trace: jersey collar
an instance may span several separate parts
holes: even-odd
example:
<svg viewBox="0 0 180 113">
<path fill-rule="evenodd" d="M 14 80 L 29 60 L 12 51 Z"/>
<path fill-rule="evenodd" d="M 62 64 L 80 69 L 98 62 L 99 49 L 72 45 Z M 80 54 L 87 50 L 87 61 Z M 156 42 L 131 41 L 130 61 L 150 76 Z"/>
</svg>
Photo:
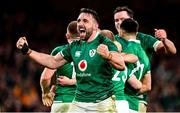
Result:
<svg viewBox="0 0 180 113">
<path fill-rule="evenodd" d="M 127 40 L 130 41 L 135 42 L 140 44 L 140 41 L 135 39 L 131 39 Z"/>
</svg>

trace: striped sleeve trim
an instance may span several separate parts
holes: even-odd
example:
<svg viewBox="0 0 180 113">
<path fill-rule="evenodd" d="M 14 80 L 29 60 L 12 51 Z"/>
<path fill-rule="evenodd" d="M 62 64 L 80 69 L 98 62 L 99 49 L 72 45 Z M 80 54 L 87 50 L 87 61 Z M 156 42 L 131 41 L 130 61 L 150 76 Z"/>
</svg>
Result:
<svg viewBox="0 0 180 113">
<path fill-rule="evenodd" d="M 158 46 L 158 45 L 162 42 L 158 40 L 158 41 L 155 42 L 153 46 L 154 50 L 155 51 L 156 51 Z"/>
<path fill-rule="evenodd" d="M 64 55 L 61 50 L 58 54 L 61 54 L 64 58 Z"/>
<path fill-rule="evenodd" d="M 150 69 L 148 72 L 147 70 L 147 74 L 151 74 L 151 73 Z"/>
</svg>

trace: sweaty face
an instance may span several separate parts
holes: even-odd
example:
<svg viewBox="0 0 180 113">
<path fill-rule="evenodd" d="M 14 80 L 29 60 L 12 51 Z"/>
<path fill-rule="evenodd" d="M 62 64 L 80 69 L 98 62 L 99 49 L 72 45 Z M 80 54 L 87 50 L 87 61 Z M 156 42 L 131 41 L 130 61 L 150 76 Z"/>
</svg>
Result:
<svg viewBox="0 0 180 113">
<path fill-rule="evenodd" d="M 120 26 L 123 20 L 131 17 L 126 13 L 128 12 L 124 11 L 119 11 L 121 12 L 116 12 L 118 13 L 114 14 L 114 17 L 115 27 L 118 32 L 120 32 Z"/>
<path fill-rule="evenodd" d="M 91 35 L 92 35 L 94 28 L 95 25 L 93 16 L 91 14 L 87 13 L 81 13 L 78 18 L 77 21 L 77 29 L 80 35 L 80 38 L 84 40 L 88 40 Z"/>
</svg>

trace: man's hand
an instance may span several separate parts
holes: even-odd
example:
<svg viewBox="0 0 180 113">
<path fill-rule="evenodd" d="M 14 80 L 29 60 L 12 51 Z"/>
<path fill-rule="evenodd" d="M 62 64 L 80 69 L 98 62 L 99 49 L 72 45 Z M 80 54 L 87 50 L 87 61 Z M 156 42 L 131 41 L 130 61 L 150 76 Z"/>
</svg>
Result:
<svg viewBox="0 0 180 113">
<path fill-rule="evenodd" d="M 71 79 L 65 76 L 59 76 L 57 79 L 57 83 L 61 85 L 62 86 L 74 85 L 76 81 L 75 79 Z"/>
<path fill-rule="evenodd" d="M 16 44 L 16 46 L 18 49 L 22 49 L 23 45 L 26 43 L 28 45 L 26 38 L 27 37 L 20 37 Z"/>
<path fill-rule="evenodd" d="M 162 41 L 165 41 L 163 40 L 167 39 L 167 34 L 165 30 L 163 29 L 155 29 L 155 37 L 156 37 Z"/>
<path fill-rule="evenodd" d="M 27 41 L 25 37 L 20 37 L 16 44 L 16 47 L 21 50 L 22 54 L 27 55 L 28 55 L 33 51 L 30 49 L 29 48 Z"/>
<path fill-rule="evenodd" d="M 111 58 L 109 57 L 113 57 L 112 56 L 108 49 L 107 45 L 103 44 L 100 44 L 97 49 L 97 53 L 100 55 L 104 58 L 109 60 Z"/>
<path fill-rule="evenodd" d="M 44 94 L 43 92 L 42 95 L 42 99 L 43 105 L 47 106 L 48 107 L 52 105 L 55 94 L 52 92 L 51 92 Z"/>
</svg>

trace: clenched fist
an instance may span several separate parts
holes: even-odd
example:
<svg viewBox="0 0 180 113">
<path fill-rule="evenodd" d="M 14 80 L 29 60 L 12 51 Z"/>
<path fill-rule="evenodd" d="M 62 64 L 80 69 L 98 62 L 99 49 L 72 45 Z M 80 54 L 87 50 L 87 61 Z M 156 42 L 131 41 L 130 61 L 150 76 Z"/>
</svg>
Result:
<svg viewBox="0 0 180 113">
<path fill-rule="evenodd" d="M 97 49 L 97 53 L 103 57 L 104 58 L 109 60 L 111 54 L 108 49 L 107 45 L 103 44 L 100 44 Z"/>
<path fill-rule="evenodd" d="M 20 37 L 16 44 L 16 46 L 18 49 L 22 49 L 23 45 L 26 43 L 28 45 L 26 38 L 27 37 Z"/>
<path fill-rule="evenodd" d="M 167 39 L 167 34 L 165 30 L 163 29 L 155 29 L 155 37 L 156 37 L 162 41 L 165 41 L 163 40 Z"/>
<path fill-rule="evenodd" d="M 21 50 L 21 51 L 24 55 L 29 54 L 32 52 L 31 49 L 29 49 L 27 41 L 25 37 L 20 37 L 16 44 L 16 47 Z"/>
</svg>

